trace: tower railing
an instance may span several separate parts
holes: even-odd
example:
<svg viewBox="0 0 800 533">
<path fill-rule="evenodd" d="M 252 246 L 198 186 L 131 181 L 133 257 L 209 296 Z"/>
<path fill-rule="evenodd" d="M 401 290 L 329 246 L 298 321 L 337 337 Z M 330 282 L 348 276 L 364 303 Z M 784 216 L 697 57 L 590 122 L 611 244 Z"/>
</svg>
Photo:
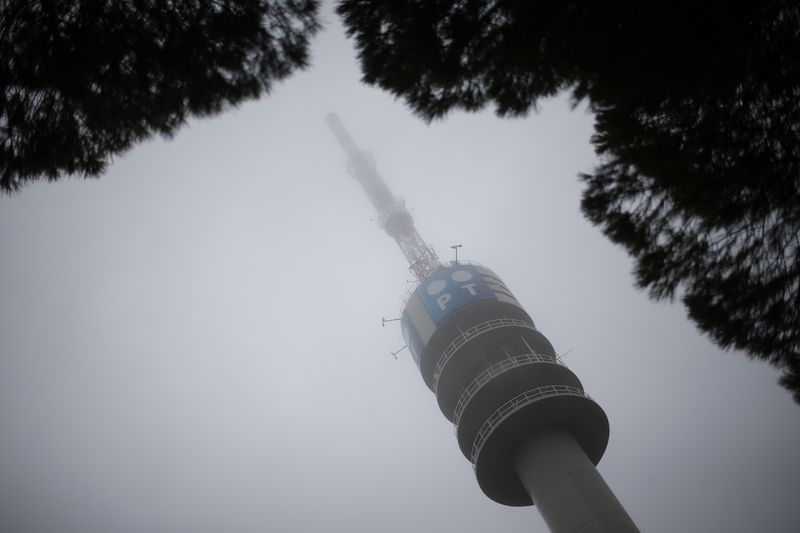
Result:
<svg viewBox="0 0 800 533">
<path fill-rule="evenodd" d="M 504 404 L 493 413 L 484 423 L 476 435 L 471 452 L 471 460 L 474 466 L 482 448 L 491 432 L 512 412 L 518 408 L 535 402 L 543 398 L 562 395 L 575 395 L 590 399 L 592 398 L 582 390 L 576 387 L 564 385 L 548 385 L 526 391 L 516 396 Z"/>
<path fill-rule="evenodd" d="M 505 372 L 512 368 L 533 364 L 545 363 L 556 364 L 566 367 L 564 363 L 555 356 L 551 355 L 533 353 L 514 356 L 510 358 L 499 361 L 482 372 L 465 388 L 456 406 L 454 413 L 453 422 L 456 430 L 464 409 L 471 399 L 476 391 L 496 376 Z"/>
<path fill-rule="evenodd" d="M 499 318 L 483 322 L 461 332 L 448 346 L 442 353 L 435 368 L 433 378 L 433 389 L 436 394 L 438 387 L 438 383 L 443 369 L 458 349 L 474 338 L 489 331 L 505 327 L 514 326 L 523 327 L 538 332 L 532 323 L 520 319 L 504 318 Z"/>
</svg>

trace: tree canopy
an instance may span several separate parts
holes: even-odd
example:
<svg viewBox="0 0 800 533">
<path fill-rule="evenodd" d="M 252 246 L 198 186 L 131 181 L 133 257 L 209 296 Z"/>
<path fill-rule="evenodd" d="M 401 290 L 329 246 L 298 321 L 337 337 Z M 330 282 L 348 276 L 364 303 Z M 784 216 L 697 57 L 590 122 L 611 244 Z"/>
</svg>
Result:
<svg viewBox="0 0 800 533">
<path fill-rule="evenodd" d="M 681 297 L 696 325 L 723 348 L 736 348 L 784 369 L 781 381 L 800 403 L 800 3 L 788 0 L 764 0 L 760 2 L 614 2 L 523 0 L 402 1 L 390 0 L 342 0 L 337 9 L 357 47 L 365 82 L 392 92 L 428 121 L 457 109 L 472 111 L 492 105 L 500 116 L 523 115 L 534 109 L 540 99 L 570 90 L 576 102 L 587 99 L 596 117 L 594 144 L 601 160 L 594 172 L 581 175 L 586 185 L 582 203 L 583 213 L 614 242 L 624 246 L 634 259 L 636 283 L 656 299 Z"/>
<path fill-rule="evenodd" d="M 70 0 L 55 2 L 39 0 L 11 0 L 0 3 L 0 160 L 0 192 L 14 192 L 27 182 L 40 179 L 54 180 L 66 174 L 100 176 L 110 158 L 153 134 L 171 135 L 190 116 L 208 116 L 269 91 L 274 81 L 282 79 L 307 64 L 309 39 L 318 31 L 317 0 Z"/>
</svg>

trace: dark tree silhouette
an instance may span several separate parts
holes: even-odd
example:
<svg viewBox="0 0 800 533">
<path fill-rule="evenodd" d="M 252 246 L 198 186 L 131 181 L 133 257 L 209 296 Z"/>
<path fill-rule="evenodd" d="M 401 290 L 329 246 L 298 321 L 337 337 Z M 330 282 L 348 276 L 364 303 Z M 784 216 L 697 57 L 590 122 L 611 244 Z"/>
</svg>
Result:
<svg viewBox="0 0 800 533">
<path fill-rule="evenodd" d="M 136 142 L 156 134 L 171 135 L 190 115 L 208 116 L 269 91 L 273 82 L 306 65 L 309 39 L 318 29 L 316 0 L 160 0 L 11 0 L 0 3 L 0 168 L 0 192 L 16 192 L 25 182 L 45 178 L 53 181 L 66 174 L 99 176 L 111 156 L 124 152 Z"/>
<path fill-rule="evenodd" d="M 343 0 L 337 7 L 350 35 L 355 38 L 365 82 L 379 86 L 404 99 L 417 114 L 430 121 L 454 109 L 476 110 L 492 104 L 500 115 L 526 115 L 540 99 L 568 89 L 577 101 L 587 99 L 596 116 L 594 143 L 602 162 L 593 173 L 581 176 L 587 185 L 581 205 L 586 216 L 634 257 L 636 282 L 658 300 L 681 295 L 692 320 L 723 348 L 735 347 L 784 369 L 782 381 L 800 403 L 800 5 L 794 0 L 764 0 L 760 2 L 620 2 L 503 0 L 424 1 Z"/>
</svg>

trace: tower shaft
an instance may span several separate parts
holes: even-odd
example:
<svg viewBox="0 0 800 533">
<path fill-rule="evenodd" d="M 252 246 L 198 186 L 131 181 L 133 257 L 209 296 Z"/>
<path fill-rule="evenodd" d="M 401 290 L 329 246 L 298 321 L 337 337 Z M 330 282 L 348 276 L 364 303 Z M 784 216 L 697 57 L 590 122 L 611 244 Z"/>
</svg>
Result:
<svg viewBox="0 0 800 533">
<path fill-rule="evenodd" d="M 519 477 L 551 531 L 556 532 L 604 533 L 634 533 L 638 530 L 616 497 L 575 439 L 568 433 L 561 431 L 546 431 L 532 437 L 521 446 L 515 457 L 515 466 Z"/>
</svg>

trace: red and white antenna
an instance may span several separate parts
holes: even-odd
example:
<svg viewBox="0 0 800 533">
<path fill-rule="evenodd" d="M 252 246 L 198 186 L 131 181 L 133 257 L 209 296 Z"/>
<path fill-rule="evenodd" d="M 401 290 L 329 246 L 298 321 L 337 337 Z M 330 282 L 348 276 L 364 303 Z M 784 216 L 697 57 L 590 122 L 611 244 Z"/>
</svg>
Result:
<svg viewBox="0 0 800 533">
<path fill-rule="evenodd" d="M 348 157 L 347 170 L 361 185 L 377 212 L 379 226 L 397 243 L 408 262 L 411 270 L 420 282 L 425 279 L 442 266 L 434 249 L 426 243 L 416 229 L 411 215 L 406 207 L 403 199 L 394 196 L 377 171 L 373 160 L 369 154 L 358 148 L 335 113 L 329 113 L 326 118 L 328 123 Z"/>
</svg>

